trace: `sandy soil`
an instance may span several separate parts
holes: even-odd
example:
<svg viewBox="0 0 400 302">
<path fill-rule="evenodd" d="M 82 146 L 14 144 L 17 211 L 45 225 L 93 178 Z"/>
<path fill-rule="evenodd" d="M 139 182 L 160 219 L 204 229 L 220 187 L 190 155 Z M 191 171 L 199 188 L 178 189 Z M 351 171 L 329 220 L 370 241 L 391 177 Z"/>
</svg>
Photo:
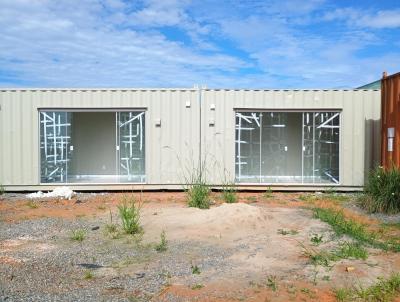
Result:
<svg viewBox="0 0 400 302">
<path fill-rule="evenodd" d="M 151 193 L 135 194 L 138 201 L 143 203 L 141 223 L 144 229 L 143 244 L 149 244 L 159 241 L 160 233 L 164 230 L 170 244 L 193 244 L 211 246 L 226 253 L 223 266 L 209 267 L 203 270 L 195 280 L 199 284 L 198 288 L 193 288 L 193 276 L 179 274 L 170 276 L 168 285 L 150 299 L 156 301 L 335 301 L 333 288 L 359 284 L 368 285 L 374 283 L 379 276 L 387 276 L 400 269 L 400 255 L 369 248 L 369 257 L 366 261 L 345 259 L 334 263 L 331 267 L 314 266 L 304 254 L 304 247 L 332 251 L 342 239 L 335 236 L 327 224 L 312 218 L 312 212 L 305 208 L 306 202 L 299 199 L 300 193 L 274 193 L 272 197 L 266 198 L 260 193 L 239 193 L 239 204 L 223 204 L 218 193 L 212 193 L 215 204 L 209 211 L 186 207 L 184 193 L 166 192 Z M 83 219 L 94 225 L 101 225 L 110 220 L 110 214 L 117 220 L 116 205 L 121 202 L 123 194 L 79 195 L 71 200 L 58 200 L 52 199 L 35 201 L 36 207 L 24 199 L 20 200 L 3 199 L 0 203 L 0 216 L 3 226 L 11 226 L 16 223 L 46 218 L 55 218 L 63 220 Z M 17 252 L 26 249 L 34 249 L 38 253 L 56 253 L 60 246 L 49 240 L 31 240 L 27 236 L 19 238 L 8 238 L 0 241 L 0 265 L 23 266 L 28 259 L 17 258 Z M 199 259 L 209 257 L 200 251 L 182 248 L 182 253 L 177 253 L 175 257 L 184 259 L 189 263 L 202 263 Z M 376 220 L 344 208 L 346 216 L 369 225 L 373 229 L 380 223 Z M 315 234 L 323 235 L 324 241 L 319 247 L 312 246 L 310 239 Z M 149 270 L 157 265 L 155 258 L 150 258 L 144 267 Z M 119 275 L 114 269 L 103 269 L 99 275 Z M 318 206 L 339 206 L 320 199 Z M 276 288 L 267 280 L 273 278 Z M 354 267 L 353 271 L 347 272 L 346 267 Z M 125 271 L 135 269 L 130 265 Z M 290 234 L 282 234 L 282 230 L 286 230 Z"/>
</svg>

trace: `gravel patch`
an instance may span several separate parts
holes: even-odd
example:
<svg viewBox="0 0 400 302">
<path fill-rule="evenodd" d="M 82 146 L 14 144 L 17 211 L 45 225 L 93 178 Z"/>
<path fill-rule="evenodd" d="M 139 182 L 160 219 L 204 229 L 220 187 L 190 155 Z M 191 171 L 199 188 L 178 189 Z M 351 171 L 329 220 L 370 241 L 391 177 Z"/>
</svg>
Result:
<svg viewBox="0 0 400 302">
<path fill-rule="evenodd" d="M 154 297 L 173 280 L 177 278 L 189 286 L 209 280 L 231 267 L 225 260 L 233 251 L 200 242 L 169 242 L 167 251 L 162 253 L 156 252 L 152 243 L 144 243 L 132 236 L 124 235 L 117 239 L 112 239 L 106 236 L 103 228 L 105 221 L 99 218 L 95 220 L 84 219 L 68 220 L 49 218 L 45 218 L 0 226 L 1 256 L 6 254 L 10 261 L 0 263 L 0 301 L 148 301 Z M 81 243 L 70 239 L 71 231 L 75 229 L 86 229 L 86 237 Z M 197 265 L 202 272 L 198 275 L 192 274 L 191 264 Z M 93 226 L 101 226 L 101 228 L 93 231 Z M 89 271 L 92 276 L 84 278 Z"/>
</svg>

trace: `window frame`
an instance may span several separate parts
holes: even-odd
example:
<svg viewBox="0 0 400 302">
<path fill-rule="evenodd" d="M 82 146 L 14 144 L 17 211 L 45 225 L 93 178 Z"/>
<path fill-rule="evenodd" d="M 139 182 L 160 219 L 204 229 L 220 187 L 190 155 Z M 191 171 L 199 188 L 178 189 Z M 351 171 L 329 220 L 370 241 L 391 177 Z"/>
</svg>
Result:
<svg viewBox="0 0 400 302">
<path fill-rule="evenodd" d="M 69 186 L 92 185 L 144 185 L 148 184 L 148 150 L 147 146 L 148 142 L 148 129 L 146 128 L 148 124 L 148 107 L 126 107 L 104 108 L 94 108 L 86 107 L 78 108 L 56 107 L 58 108 L 50 107 L 37 107 L 37 135 L 38 133 L 37 140 L 38 144 L 37 145 L 38 152 L 37 156 L 38 164 L 37 176 L 39 180 L 39 185 L 56 186 L 62 186 L 66 185 Z M 42 178 L 41 171 L 42 167 L 41 158 L 41 140 L 40 113 L 45 111 L 54 112 L 68 112 L 72 113 L 77 112 L 110 112 L 114 113 L 123 112 L 145 112 L 145 119 L 144 117 L 145 125 L 144 127 L 145 131 L 144 139 L 145 145 L 145 150 L 144 169 L 145 173 L 143 182 L 74 182 L 42 182 Z M 117 177 L 120 175 L 114 175 Z"/>
<path fill-rule="evenodd" d="M 305 108 L 301 108 L 291 109 L 285 108 L 281 109 L 277 108 L 272 109 L 260 108 L 250 108 L 234 107 L 233 110 L 233 126 L 234 124 L 233 139 L 234 157 L 233 164 L 234 184 L 238 186 L 254 185 L 267 186 L 298 186 L 335 187 L 341 187 L 343 182 L 342 177 L 342 135 L 343 127 L 342 123 L 343 119 L 343 108 L 318 108 L 320 109 L 312 108 L 313 109 Z M 338 169 L 339 167 L 338 176 L 339 178 L 338 183 L 330 183 L 300 182 L 261 182 L 261 178 L 259 182 L 239 182 L 236 177 L 236 112 L 267 113 L 273 112 L 288 113 L 302 113 L 302 114 L 307 112 L 312 113 L 339 113 L 339 150 L 338 154 L 339 158 Z M 302 137 L 304 134 L 303 129 L 302 131 Z M 302 166 L 303 164 L 303 157 L 302 159 Z M 302 139 L 303 142 L 303 136 Z"/>
</svg>

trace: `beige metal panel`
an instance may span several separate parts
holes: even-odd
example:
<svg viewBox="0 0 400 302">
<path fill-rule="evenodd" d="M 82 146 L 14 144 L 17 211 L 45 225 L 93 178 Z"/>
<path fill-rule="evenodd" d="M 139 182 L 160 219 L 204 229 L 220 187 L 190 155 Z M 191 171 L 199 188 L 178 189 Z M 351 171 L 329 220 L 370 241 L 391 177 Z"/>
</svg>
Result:
<svg viewBox="0 0 400 302">
<path fill-rule="evenodd" d="M 208 89 L 203 91 L 202 98 L 202 120 L 203 124 L 202 141 L 203 148 L 202 155 L 207 154 L 209 177 L 209 181 L 214 184 L 219 184 L 226 181 L 234 182 L 235 168 L 234 162 L 235 150 L 234 140 L 235 136 L 234 126 L 235 128 L 234 109 L 293 110 L 305 111 L 310 110 L 338 110 L 342 111 L 341 120 L 340 180 L 342 186 L 360 186 L 364 184 L 365 171 L 370 169 L 379 156 L 376 151 L 377 133 L 377 128 L 379 124 L 380 113 L 379 106 L 380 92 L 371 90 L 270 90 L 249 91 L 245 90 L 216 90 Z M 217 165 L 224 167 L 225 172 L 221 178 L 222 173 L 213 168 Z M 214 126 L 209 124 L 209 120 L 215 120 Z M 215 110 L 210 109 L 211 104 L 215 104 Z"/>
<path fill-rule="evenodd" d="M 146 117 L 146 171 L 148 188 L 181 188 L 185 166 L 197 165 L 199 141 L 200 107 L 198 90 L 191 89 L 30 89 L 1 89 L 0 94 L 0 182 L 13 188 L 35 188 L 39 183 L 39 151 L 38 108 L 71 108 L 75 109 L 92 108 L 93 110 L 101 108 L 147 108 Z M 234 167 L 235 145 L 235 121 L 234 108 L 285 110 L 302 110 L 313 109 L 317 110 L 334 109 L 342 110 L 341 133 L 341 157 L 340 162 L 341 188 L 347 187 L 352 188 L 362 186 L 366 172 L 379 157 L 379 120 L 380 116 L 379 91 L 291 90 L 202 90 L 201 94 L 202 110 L 202 154 L 207 157 L 209 176 L 209 180 L 216 185 L 222 183 L 224 179 L 233 181 L 235 172 Z M 102 189 L 110 187 L 129 189 L 132 185 L 89 185 L 86 187 Z M 155 119 L 161 119 L 161 127 L 155 127 Z M 190 102 L 190 107 L 186 107 L 186 102 Z M 82 188 L 86 185 L 74 185 Z M 311 186 L 296 186 L 303 188 Z"/>
<path fill-rule="evenodd" d="M 192 157 L 198 158 L 198 152 L 199 132 L 197 131 L 199 123 L 199 104 L 197 100 L 197 90 L 191 89 L 147 89 L 124 89 L 120 90 L 110 89 L 31 89 L 27 90 L 21 89 L 0 89 L 0 96 L 1 107 L 0 116 L 0 183 L 5 185 L 24 186 L 38 185 L 40 181 L 39 174 L 39 133 L 38 110 L 42 108 L 55 109 L 95 109 L 146 108 L 146 164 L 147 184 L 174 184 L 182 182 L 180 167 L 182 162 L 190 161 Z M 155 127 L 155 119 L 161 119 L 161 127 Z M 186 101 L 190 102 L 190 108 L 186 107 Z"/>
</svg>

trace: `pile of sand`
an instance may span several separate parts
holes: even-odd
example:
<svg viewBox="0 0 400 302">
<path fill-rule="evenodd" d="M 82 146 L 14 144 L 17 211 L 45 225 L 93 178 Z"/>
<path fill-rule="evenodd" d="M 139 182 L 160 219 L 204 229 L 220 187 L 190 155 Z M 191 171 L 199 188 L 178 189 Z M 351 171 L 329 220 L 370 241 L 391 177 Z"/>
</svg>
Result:
<svg viewBox="0 0 400 302">
<path fill-rule="evenodd" d="M 271 218 L 264 209 L 246 204 L 242 203 L 236 203 L 234 204 L 225 204 L 205 210 L 194 208 L 180 207 L 164 208 L 152 213 L 147 213 L 143 219 L 145 230 L 153 231 L 163 229 L 171 235 L 178 238 L 195 236 L 204 237 L 237 236 L 244 232 L 254 231 L 258 229 L 262 229 L 266 227 L 267 223 Z"/>
</svg>

